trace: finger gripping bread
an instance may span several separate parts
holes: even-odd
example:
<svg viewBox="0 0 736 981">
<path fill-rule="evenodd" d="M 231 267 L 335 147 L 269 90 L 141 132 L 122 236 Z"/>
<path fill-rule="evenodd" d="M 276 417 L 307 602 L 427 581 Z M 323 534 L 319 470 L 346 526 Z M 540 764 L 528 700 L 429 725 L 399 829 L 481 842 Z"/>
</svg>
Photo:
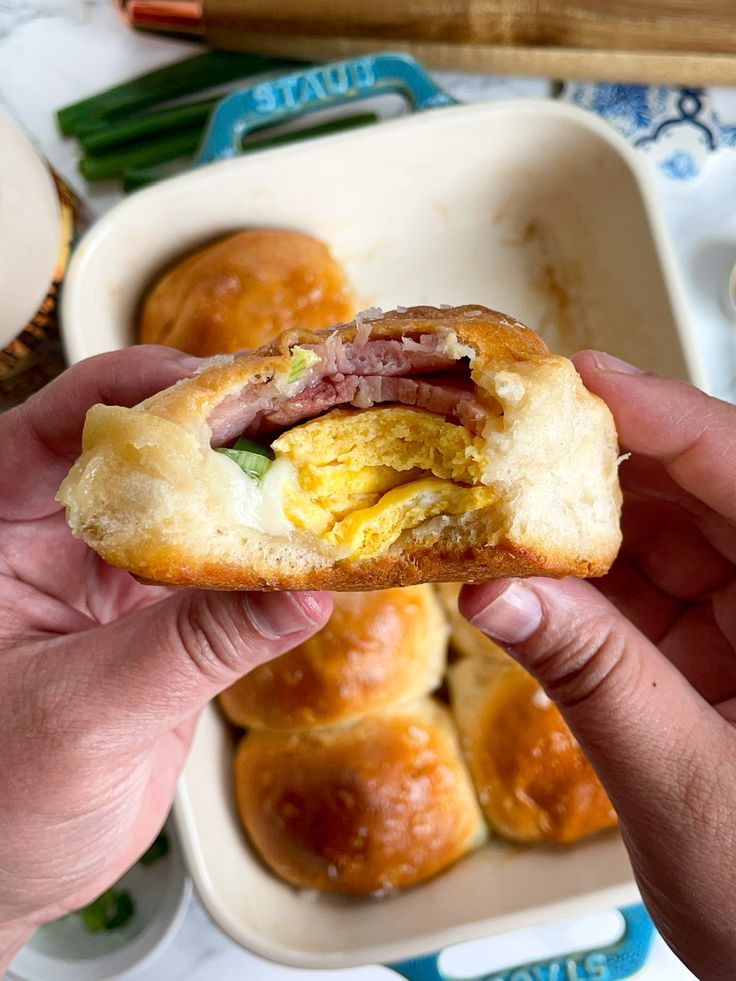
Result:
<svg viewBox="0 0 736 981">
<path fill-rule="evenodd" d="M 349 324 L 323 331 L 288 330 L 269 346 L 240 356 L 212 359 L 200 373 L 132 408 L 97 405 L 88 412 L 81 456 L 59 490 L 71 528 L 106 560 L 149 581 L 216 588 L 326 588 L 337 590 L 381 588 L 432 581 L 479 580 L 502 575 L 600 575 L 608 569 L 620 544 L 616 432 L 607 406 L 585 389 L 570 360 L 550 354 L 538 335 L 511 318 L 479 306 L 449 308 L 418 307 L 388 313 L 368 312 Z M 241 435 L 271 449 L 274 458 L 264 475 L 253 479 L 225 452 Z"/>
<path fill-rule="evenodd" d="M 402 589 L 335 594 L 332 617 L 319 632 L 289 652 L 265 664 L 257 666 L 219 696 L 220 705 L 231 723 L 245 728 L 281 731 L 303 731 L 346 723 L 388 707 L 421 697 L 438 688 L 445 670 L 448 627 L 431 585 L 419 585 Z"/>
</svg>

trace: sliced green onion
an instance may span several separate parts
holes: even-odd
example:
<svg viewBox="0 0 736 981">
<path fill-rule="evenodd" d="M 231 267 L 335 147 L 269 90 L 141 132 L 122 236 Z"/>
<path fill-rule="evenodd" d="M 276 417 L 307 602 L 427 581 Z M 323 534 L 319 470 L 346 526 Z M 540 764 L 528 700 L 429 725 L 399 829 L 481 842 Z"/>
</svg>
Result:
<svg viewBox="0 0 736 981">
<path fill-rule="evenodd" d="M 118 890 L 113 887 L 105 892 L 89 905 L 78 911 L 88 930 L 95 932 L 114 930 L 124 926 L 134 914 L 135 906 L 131 894 L 126 890 Z"/>
<path fill-rule="evenodd" d="M 167 100 L 187 96 L 217 85 L 272 71 L 297 67 L 306 63 L 296 59 L 237 52 L 213 51 L 194 56 L 153 71 L 74 104 L 64 107 L 56 113 L 60 130 L 66 135 L 74 134 L 80 125 L 88 131 L 90 120 L 107 120 L 136 112 Z"/>
<path fill-rule="evenodd" d="M 161 137 L 138 143 L 131 144 L 99 155 L 89 155 L 82 158 L 79 163 L 80 172 L 88 181 L 118 178 L 130 167 L 149 166 L 184 157 L 189 157 L 197 148 L 201 139 L 202 127 L 198 125 L 188 129 L 184 129 L 175 134 L 165 134 Z"/>
<path fill-rule="evenodd" d="M 218 448 L 217 452 L 224 454 L 234 461 L 249 477 L 258 480 L 264 475 L 271 465 L 271 461 L 267 458 L 259 454 L 252 453 L 248 451 L 239 451 L 234 449 L 222 448 Z"/>
<path fill-rule="evenodd" d="M 165 831 L 162 831 L 157 837 L 145 853 L 141 856 L 140 861 L 143 866 L 151 866 L 163 858 L 169 853 L 170 847 L 168 837 Z"/>
<path fill-rule="evenodd" d="M 240 451 L 248 451 L 266 457 L 270 460 L 274 460 L 274 454 L 270 447 L 266 447 L 246 437 L 242 436 L 235 443 L 233 448 Z"/>
<path fill-rule="evenodd" d="M 147 112 L 134 117 L 111 121 L 102 125 L 94 123 L 78 130 L 77 137 L 85 152 L 92 154 L 99 154 L 119 145 L 139 142 L 149 137 L 158 138 L 165 133 L 175 133 L 184 129 L 190 129 L 197 125 L 201 125 L 202 129 L 220 98 L 211 98 L 173 107 Z"/>
<path fill-rule="evenodd" d="M 251 478 L 258 480 L 265 474 L 271 465 L 274 457 L 273 451 L 268 447 L 264 447 L 245 437 L 240 437 L 232 448 L 219 447 L 216 451 L 229 457 Z"/>
<path fill-rule="evenodd" d="M 317 363 L 322 359 L 315 352 L 303 349 L 298 346 L 294 346 L 291 350 L 291 359 L 290 366 L 286 381 L 290 384 L 301 381 L 309 367 Z"/>
</svg>

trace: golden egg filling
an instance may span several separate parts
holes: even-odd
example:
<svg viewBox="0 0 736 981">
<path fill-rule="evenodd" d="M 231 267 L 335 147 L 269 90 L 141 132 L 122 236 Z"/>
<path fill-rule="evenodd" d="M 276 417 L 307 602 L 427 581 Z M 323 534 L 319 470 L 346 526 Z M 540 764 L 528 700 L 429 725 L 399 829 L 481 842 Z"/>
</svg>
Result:
<svg viewBox="0 0 736 981">
<path fill-rule="evenodd" d="M 370 557 L 383 552 L 403 533 L 440 514 L 458 515 L 492 504 L 492 490 L 480 484 L 486 464 L 485 440 L 458 424 L 430 412 L 405 406 L 389 406 L 363 410 L 337 409 L 286 431 L 272 445 L 276 462 L 286 459 L 293 469 L 293 478 L 284 485 L 283 502 L 284 514 L 294 526 L 318 536 L 343 556 Z"/>
</svg>

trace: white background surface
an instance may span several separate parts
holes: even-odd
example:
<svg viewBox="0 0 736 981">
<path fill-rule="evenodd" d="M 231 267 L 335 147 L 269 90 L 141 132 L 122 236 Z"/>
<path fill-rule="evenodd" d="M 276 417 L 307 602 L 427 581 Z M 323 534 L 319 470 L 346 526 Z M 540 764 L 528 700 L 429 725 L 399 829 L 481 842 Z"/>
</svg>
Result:
<svg viewBox="0 0 736 981">
<path fill-rule="evenodd" d="M 171 60 L 193 53 L 190 45 L 127 32 L 116 22 L 109 0 L 0 0 L 0 101 L 28 129 L 63 176 L 91 203 L 92 210 L 99 214 L 120 198 L 114 185 L 98 185 L 92 193 L 76 172 L 77 147 L 57 134 L 52 110 Z M 733 322 L 726 313 L 722 298 L 728 271 L 736 260 L 736 150 L 715 153 L 697 183 L 678 186 L 660 179 L 657 185 L 675 245 L 712 392 L 731 399 L 736 391 L 736 351 Z M 136 981 L 241 981 L 302 981 L 325 976 L 336 981 L 383 981 L 396 976 L 385 968 L 370 967 L 337 972 L 297 971 L 270 965 L 241 950 L 210 923 L 199 904 L 195 900 L 174 943 L 150 967 L 135 975 Z M 543 97 L 549 93 L 547 82 L 482 79 L 443 75 L 443 83 L 464 101 L 524 95 Z M 646 969 L 638 977 L 645 981 L 677 981 L 692 977 L 658 939 Z M 736 122 L 736 94 L 726 90 L 714 92 L 726 122 Z M 522 962 L 532 939 L 514 938 L 510 949 L 518 948 Z M 488 957 L 501 967 L 499 942 L 488 946 Z M 477 973 L 491 968 L 491 962 L 478 958 Z M 533 940 L 546 942 L 541 930 Z"/>
</svg>

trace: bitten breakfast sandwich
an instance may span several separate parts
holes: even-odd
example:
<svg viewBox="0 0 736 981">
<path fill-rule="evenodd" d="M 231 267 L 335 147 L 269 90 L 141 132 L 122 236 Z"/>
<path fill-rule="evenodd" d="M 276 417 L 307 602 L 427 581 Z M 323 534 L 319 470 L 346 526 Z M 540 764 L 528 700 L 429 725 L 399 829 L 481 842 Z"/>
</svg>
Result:
<svg viewBox="0 0 736 981">
<path fill-rule="evenodd" d="M 478 580 L 504 575 L 602 575 L 611 565 L 620 543 L 616 432 L 608 407 L 585 389 L 571 361 L 550 353 L 540 337 L 514 319 L 477 305 L 452 308 L 419 307 L 386 313 L 367 312 L 352 323 L 321 331 L 290 330 L 259 351 L 211 360 L 201 372 L 131 408 L 97 405 L 87 413 L 82 453 L 59 490 L 71 528 L 107 561 L 148 581 L 216 588 L 320 588 L 352 590 L 446 580 Z"/>
</svg>

